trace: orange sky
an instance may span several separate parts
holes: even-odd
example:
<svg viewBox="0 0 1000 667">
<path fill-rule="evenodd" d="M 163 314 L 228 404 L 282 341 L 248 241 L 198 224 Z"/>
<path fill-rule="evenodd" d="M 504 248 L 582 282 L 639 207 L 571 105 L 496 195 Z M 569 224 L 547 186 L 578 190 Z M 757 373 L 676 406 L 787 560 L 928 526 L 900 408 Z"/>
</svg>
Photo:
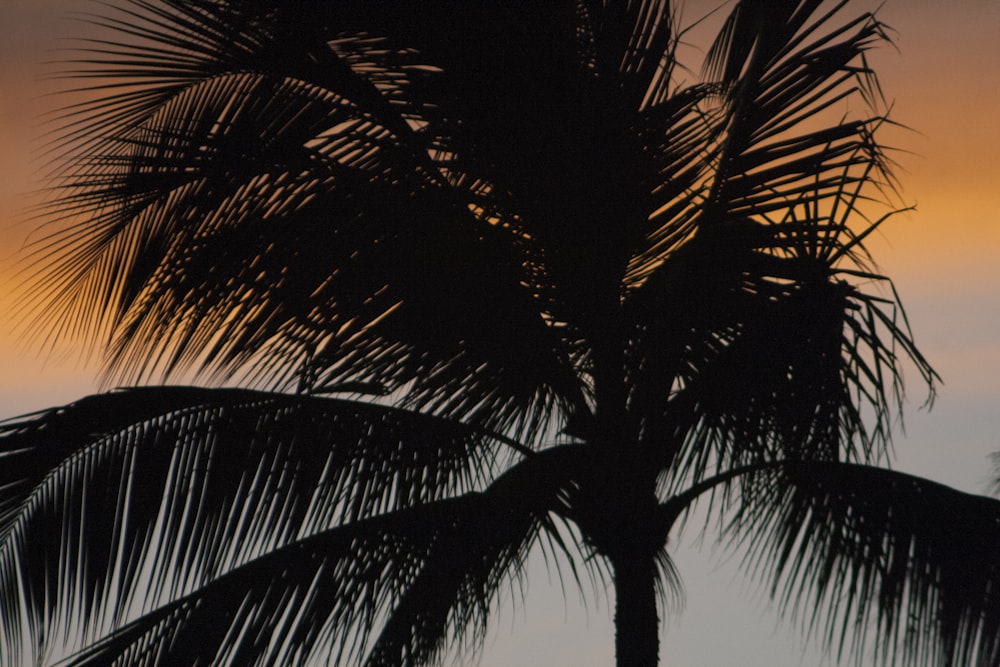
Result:
<svg viewBox="0 0 1000 667">
<path fill-rule="evenodd" d="M 903 202 L 917 205 L 918 211 L 900 216 L 886 225 L 883 237 L 872 244 L 877 260 L 897 281 L 907 303 L 924 297 L 977 293 L 979 306 L 992 297 L 990 286 L 996 284 L 993 253 L 1000 244 L 1000 225 L 996 224 L 1000 169 L 1000 125 L 995 121 L 1000 104 L 1000 6 L 999 0 L 964 0 L 945 2 L 889 0 L 880 10 L 880 17 L 895 30 L 893 37 L 899 52 L 887 47 L 872 55 L 887 97 L 894 102 L 894 117 L 914 130 L 887 132 L 890 143 L 913 154 L 898 153 Z M 87 8 L 88 0 L 2 0 L 0 7 L 0 222 L 6 226 L 0 241 L 0 280 L 10 285 L 11 259 L 30 227 L 13 227 L 14 213 L 26 201 L 17 194 L 38 185 L 32 177 L 29 147 L 38 133 L 32 124 L 51 102 L 32 98 L 43 89 L 34 79 L 51 50 L 63 45 L 57 37 L 75 34 L 69 13 Z M 71 372 L 73 365 L 50 360 L 44 376 L 37 375 L 38 362 L 12 350 L 9 317 L 0 318 L 0 361 L 24 380 L 26 374 L 47 385 L 52 372 Z M 688 1 L 686 16 L 693 17 L 715 4 L 713 0 Z M 0 403 L 0 416 L 21 407 L 23 401 Z M 858 2 L 858 8 L 876 7 L 876 2 Z M 9 303 L 0 299 L 0 312 L 9 312 Z"/>
<path fill-rule="evenodd" d="M 971 490 L 981 492 L 989 469 L 984 456 L 1000 447 L 1000 249 L 1000 0 L 886 0 L 879 14 L 893 29 L 898 52 L 885 48 L 872 57 L 887 97 L 895 102 L 894 117 L 914 131 L 894 130 L 889 136 L 892 144 L 911 153 L 897 155 L 903 202 L 919 208 L 890 222 L 871 248 L 884 271 L 894 277 L 910 315 L 918 343 L 946 380 L 936 407 L 930 414 L 916 410 L 923 396 L 915 385 L 907 436 L 897 443 L 901 467 Z M 18 193 L 37 185 L 31 176 L 29 150 L 32 126 L 46 102 L 31 99 L 41 88 L 32 81 L 47 50 L 58 45 L 53 35 L 68 32 L 59 17 L 88 5 L 86 0 L 0 0 L 0 225 L 0 355 L 0 418 L 74 398 L 94 388 L 92 369 L 80 365 L 72 348 L 47 361 L 26 354 L 12 343 L 9 292 L 13 261 L 28 227 L 14 227 L 15 211 L 26 202 Z M 689 581 L 688 612 L 664 639 L 665 666 L 702 667 L 731 664 L 791 667 L 801 662 L 788 631 L 772 632 L 774 623 L 755 620 L 760 605 L 711 606 L 712 597 L 694 596 L 701 582 Z M 555 639 L 556 655 L 532 658 L 527 665 L 605 664 L 593 657 L 604 650 L 606 607 L 588 614 L 569 613 L 547 630 L 523 631 L 522 642 L 532 646 L 530 635 L 577 637 L 568 641 Z M 707 642 L 698 630 L 699 614 L 710 614 L 731 629 L 725 642 Z M 706 565 L 702 556 L 681 563 L 711 579 L 715 589 L 729 570 Z M 523 616 L 508 612 L 497 643 L 505 643 Z M 711 0 L 688 0 L 686 16 L 695 17 Z M 740 646 L 737 663 L 725 650 L 731 643 Z M 528 619 L 540 619 L 529 598 Z M 502 664 L 514 664 L 512 648 Z M 805 657 L 800 664 L 816 664 L 815 658 Z M 859 1 L 861 9 L 878 3 Z M 556 617 L 565 608 L 555 603 Z M 573 594 L 567 609 L 577 606 Z"/>
<path fill-rule="evenodd" d="M 903 193 L 908 203 L 916 203 L 919 211 L 912 216 L 914 223 L 886 231 L 900 255 L 891 252 L 887 259 L 907 274 L 925 271 L 928 261 L 949 269 L 967 265 L 969 258 L 988 259 L 1000 238 L 1000 227 L 997 223 L 1000 171 L 1000 124 L 996 123 L 1000 104 L 1000 4 L 995 0 L 964 0 L 957 2 L 887 2 L 882 18 L 898 32 L 894 37 L 899 53 L 887 50 L 873 58 L 888 97 L 895 100 L 895 117 L 921 134 L 901 133 L 896 145 L 916 154 L 900 156 Z"/>
</svg>

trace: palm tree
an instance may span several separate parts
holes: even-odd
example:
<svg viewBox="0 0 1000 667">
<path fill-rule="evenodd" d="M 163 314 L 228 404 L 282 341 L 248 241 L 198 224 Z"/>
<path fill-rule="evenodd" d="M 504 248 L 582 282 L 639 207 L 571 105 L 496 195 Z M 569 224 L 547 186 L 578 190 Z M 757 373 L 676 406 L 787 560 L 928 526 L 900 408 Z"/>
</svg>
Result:
<svg viewBox="0 0 1000 667">
<path fill-rule="evenodd" d="M 453 643 L 480 639 L 499 590 L 523 576 L 528 553 L 542 549 L 571 581 L 613 585 L 618 665 L 656 666 L 662 601 L 679 586 L 668 541 L 699 501 L 719 539 L 744 554 L 747 575 L 767 586 L 780 608 L 833 649 L 910 665 L 1000 665 L 1000 504 L 888 469 L 889 442 L 907 364 L 933 389 L 934 372 L 914 346 L 890 283 L 874 268 L 863 241 L 889 215 L 873 213 L 893 193 L 889 159 L 874 135 L 889 120 L 864 53 L 886 39 L 879 20 L 821 0 L 742 0 L 725 19 L 700 77 L 681 65 L 682 20 L 666 0 L 475 2 L 444 0 L 127 0 L 93 20 L 113 35 L 93 41 L 74 72 L 88 96 L 67 109 L 56 137 L 53 225 L 31 257 L 47 290 L 28 303 L 47 332 L 107 340 L 109 383 L 196 376 L 207 386 L 151 386 L 117 390 L 4 423 L 0 440 L 0 610 L 5 664 L 43 664 L 64 656 L 71 665 L 427 664 Z"/>
</svg>

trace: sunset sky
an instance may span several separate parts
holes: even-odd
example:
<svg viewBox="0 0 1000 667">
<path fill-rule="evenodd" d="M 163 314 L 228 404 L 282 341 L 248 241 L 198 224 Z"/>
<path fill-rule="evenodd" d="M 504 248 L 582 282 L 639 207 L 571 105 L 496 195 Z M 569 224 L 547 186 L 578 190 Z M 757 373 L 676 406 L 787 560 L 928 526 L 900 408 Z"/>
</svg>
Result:
<svg viewBox="0 0 1000 667">
<path fill-rule="evenodd" d="M 1000 450 L 1000 0 L 885 0 L 878 16 L 891 27 L 896 50 L 886 47 L 870 56 L 887 98 L 893 102 L 893 118 L 911 129 L 892 129 L 885 136 L 895 148 L 902 204 L 917 208 L 890 221 L 870 247 L 882 271 L 894 278 L 919 346 L 944 379 L 932 411 L 921 408 L 926 395 L 915 378 L 906 413 L 906 432 L 898 434 L 896 467 L 973 492 L 986 492 L 992 470 L 988 454 Z M 68 14 L 88 8 L 89 0 L 0 0 L 0 225 L 0 369 L 0 418 L 69 401 L 97 389 L 95 367 L 82 361 L 80 351 L 66 345 L 47 358 L 16 344 L 10 288 L 20 249 L 31 228 L 20 212 L 29 203 L 25 193 L 40 185 L 35 175 L 39 117 L 52 103 L 38 96 L 45 88 L 36 80 L 62 37 L 75 34 Z M 737 566 L 708 545 L 694 549 L 694 530 L 682 539 L 675 557 L 688 589 L 685 611 L 668 619 L 660 642 L 663 667 L 788 667 L 818 665 L 817 654 L 806 648 L 791 624 L 779 624 L 762 595 L 736 578 Z M 593 667 L 612 665 L 610 612 L 606 600 L 589 600 L 585 610 L 572 589 L 564 605 L 558 582 L 536 567 L 522 608 L 507 601 L 481 663 L 484 667 L 570 665 Z M 688 0 L 684 16 L 694 19 L 716 3 L 704 0 Z M 859 12 L 878 5 L 871 2 L 857 2 Z"/>
</svg>

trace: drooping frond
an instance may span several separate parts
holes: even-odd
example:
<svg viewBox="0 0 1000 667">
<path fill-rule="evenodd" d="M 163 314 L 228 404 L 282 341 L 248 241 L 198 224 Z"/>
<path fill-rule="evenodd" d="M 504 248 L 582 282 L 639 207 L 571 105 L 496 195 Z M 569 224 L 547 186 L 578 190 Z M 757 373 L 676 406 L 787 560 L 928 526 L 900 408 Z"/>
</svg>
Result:
<svg viewBox="0 0 1000 667">
<path fill-rule="evenodd" d="M 514 472 L 515 482 L 500 480 L 484 492 L 402 511 L 324 532 L 272 552 L 213 581 L 200 590 L 141 619 L 82 653 L 76 664 L 106 664 L 110 657 L 143 651 L 162 659 L 186 661 L 222 656 L 222 664 L 264 663 L 302 664 L 307 660 L 360 662 L 369 665 L 421 665 L 433 660 L 449 641 L 464 636 L 474 649 L 482 636 L 489 608 L 505 580 L 518 577 L 529 548 L 548 527 L 544 512 L 555 505 L 553 496 L 526 492 L 524 481 L 537 481 Z"/>
<path fill-rule="evenodd" d="M 788 463 L 779 474 L 760 474 L 755 492 L 744 496 L 728 531 L 748 551 L 745 562 L 753 576 L 769 586 L 782 611 L 793 615 L 839 653 L 853 650 L 860 664 L 948 665 L 993 666 L 1000 660 L 1000 567 L 995 556 L 1000 550 L 1000 501 L 967 494 L 931 481 L 880 468 L 833 462 L 827 463 Z"/>
<path fill-rule="evenodd" d="M 541 519 L 524 499 L 491 489 L 487 493 L 434 502 L 326 530 L 270 551 L 227 572 L 189 594 L 170 602 L 118 629 L 70 659 L 67 665 L 154 664 L 313 664 L 422 665 L 438 653 L 449 634 L 482 631 L 491 602 L 506 579 L 517 575 L 528 549 L 537 538 Z M 415 614 L 409 598 L 421 595 L 419 612 Z"/>
<path fill-rule="evenodd" d="M 566 446 L 547 450 L 508 471 L 481 494 L 479 514 L 465 518 L 435 549 L 425 568 L 415 575 L 409 588 L 398 595 L 390 615 L 373 644 L 366 666 L 419 665 L 432 663 L 449 641 L 459 641 L 476 649 L 482 639 L 490 604 L 501 589 L 504 577 L 522 574 L 528 550 L 532 543 L 541 542 L 554 558 L 568 558 L 577 585 L 581 585 L 572 556 L 573 551 L 567 548 L 552 517 L 565 512 L 565 492 L 589 456 L 578 447 Z"/>
<path fill-rule="evenodd" d="M 327 528 L 485 488 L 502 468 L 502 453 L 520 450 L 455 422 L 383 406 L 334 399 L 243 391 L 171 387 L 142 389 L 91 397 L 76 404 L 3 425 L 3 522 L 0 549 L 0 597 L 3 601 L 5 644 L 13 651 L 38 643 L 42 651 L 116 627 L 138 611 L 149 610 L 187 594 L 233 568 Z"/>
</svg>

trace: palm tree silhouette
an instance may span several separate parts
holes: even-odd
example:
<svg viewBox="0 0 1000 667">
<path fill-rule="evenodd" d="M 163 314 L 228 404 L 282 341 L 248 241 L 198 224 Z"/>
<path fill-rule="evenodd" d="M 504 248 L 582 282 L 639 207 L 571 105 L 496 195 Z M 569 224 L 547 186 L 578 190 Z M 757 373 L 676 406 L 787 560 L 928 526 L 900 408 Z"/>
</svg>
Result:
<svg viewBox="0 0 1000 667">
<path fill-rule="evenodd" d="M 842 1 L 738 1 L 712 45 L 701 77 L 681 67 L 682 22 L 666 0 L 507 2 L 416 1 L 126 0 L 94 21 L 115 33 L 92 44 L 76 72 L 90 96 L 67 110 L 57 146 L 53 229 L 31 256 L 47 291 L 28 302 L 46 331 L 108 340 L 108 381 L 144 382 L 196 372 L 219 387 L 152 386 L 118 390 L 2 424 L 0 480 L 0 591 L 4 661 L 43 664 L 64 656 L 71 665 L 426 664 L 452 643 L 480 639 L 499 590 L 523 576 L 528 553 L 541 548 L 581 587 L 591 577 L 614 587 L 617 661 L 622 667 L 656 666 L 661 601 L 679 586 L 667 539 L 700 500 L 720 538 L 745 554 L 747 574 L 768 586 L 783 613 L 800 618 L 828 647 L 912 665 L 1000 665 L 999 503 L 887 469 L 890 429 L 902 399 L 903 364 L 910 364 L 933 391 L 934 373 L 914 346 L 889 281 L 873 268 L 863 241 L 889 215 L 872 215 L 893 189 L 889 160 L 874 134 L 888 120 L 864 53 L 886 39 L 874 15 L 848 16 Z"/>
</svg>

